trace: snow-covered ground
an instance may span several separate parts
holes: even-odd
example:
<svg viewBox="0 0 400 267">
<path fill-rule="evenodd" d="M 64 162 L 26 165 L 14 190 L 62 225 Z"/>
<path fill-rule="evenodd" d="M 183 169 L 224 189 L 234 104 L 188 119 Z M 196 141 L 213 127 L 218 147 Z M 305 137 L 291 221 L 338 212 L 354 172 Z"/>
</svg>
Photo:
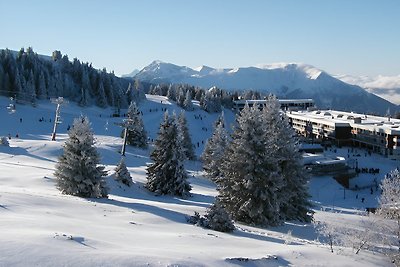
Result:
<svg viewBox="0 0 400 267">
<path fill-rule="evenodd" d="M 121 128 L 114 124 L 122 118 L 111 118 L 112 109 L 82 108 L 72 103 L 62 107 L 61 114 L 63 122 L 58 128 L 57 141 L 50 141 L 54 118 L 55 105 L 45 101 L 39 102 L 38 107 L 17 105 L 17 110 L 13 115 L 7 112 L 8 99 L 0 96 L 0 136 L 11 134 L 10 147 L 0 146 L 0 266 L 391 266 L 390 262 L 380 254 L 363 251 L 357 255 L 349 248 L 336 249 L 332 254 L 327 245 L 322 244 L 312 224 L 288 222 L 284 226 L 266 229 L 237 224 L 237 230 L 230 234 L 222 233 L 204 229 L 188 224 L 185 219 L 196 211 L 203 213 L 212 202 L 216 194 L 215 185 L 203 177 L 199 160 L 186 163 L 192 186 L 192 197 L 185 199 L 168 196 L 155 196 L 142 187 L 146 181 L 146 164 L 150 162 L 149 155 L 151 148 L 144 150 L 127 147 L 126 163 L 135 183 L 133 187 L 121 186 L 112 179 L 113 170 L 119 161 L 122 141 L 120 137 Z M 86 199 L 61 194 L 56 188 L 53 172 L 57 158 L 61 153 L 68 125 L 80 114 L 85 114 L 90 118 L 103 164 L 109 172 L 108 183 L 110 190 L 109 199 Z M 345 190 L 332 177 L 315 177 L 311 179 L 310 186 L 316 220 L 335 222 L 342 225 L 358 225 L 362 219 L 358 211 L 377 204 L 377 191 L 369 192 L 374 179 L 380 180 L 384 174 L 398 166 L 399 162 L 388 160 L 375 154 L 365 156 L 365 151 L 358 149 L 357 153 L 351 153 L 345 148 L 325 152 L 337 156 L 357 158 L 358 166 L 380 168 L 380 173 L 376 175 L 364 173 L 351 182 L 351 186 L 357 185 L 361 190 L 357 191 Z M 179 113 L 181 109 L 161 96 L 148 96 L 147 100 L 139 104 L 150 140 L 156 138 L 159 124 L 162 119 L 162 108 Z M 197 156 L 201 153 L 205 142 L 212 132 L 212 125 L 219 114 L 210 114 L 198 109 L 186 113 Z M 234 113 L 225 109 L 225 117 L 229 126 L 234 120 Z"/>
</svg>

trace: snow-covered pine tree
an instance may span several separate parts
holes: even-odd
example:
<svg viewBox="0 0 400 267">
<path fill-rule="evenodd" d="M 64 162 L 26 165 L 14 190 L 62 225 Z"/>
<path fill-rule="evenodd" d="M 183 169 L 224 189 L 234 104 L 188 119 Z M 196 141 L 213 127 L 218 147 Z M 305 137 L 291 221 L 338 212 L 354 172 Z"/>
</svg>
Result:
<svg viewBox="0 0 400 267">
<path fill-rule="evenodd" d="M 2 136 L 0 139 L 0 144 L 8 147 L 9 146 L 9 142 L 7 137 L 6 136 Z"/>
<path fill-rule="evenodd" d="M 146 187 L 149 191 L 154 192 L 159 195 L 170 194 L 168 195 L 188 196 L 191 189 L 191 187 L 187 180 L 188 177 L 183 164 L 185 156 L 182 140 L 183 138 L 176 121 L 176 115 L 169 116 L 168 111 L 165 111 L 164 118 L 160 126 L 158 136 L 155 142 L 155 147 L 150 157 L 153 161 L 153 163 L 147 167 L 147 180 Z"/>
<path fill-rule="evenodd" d="M 213 181 L 218 185 L 220 176 L 220 166 L 221 160 L 225 152 L 225 150 L 228 144 L 228 134 L 225 128 L 224 116 L 222 112 L 221 114 L 214 124 L 214 130 L 212 136 L 207 141 L 203 152 L 201 156 L 201 159 L 203 163 L 203 168 L 205 171 L 207 177 Z"/>
<path fill-rule="evenodd" d="M 225 209 L 217 197 L 215 202 L 208 208 L 205 216 L 207 227 L 213 230 L 223 232 L 232 232 L 235 228 L 235 227 L 230 216 Z"/>
<path fill-rule="evenodd" d="M 279 104 L 275 96 L 269 95 L 262 113 L 263 121 L 266 128 L 266 134 L 274 144 L 276 149 L 271 154 L 278 163 L 278 171 L 284 185 L 282 189 L 278 193 L 278 199 L 280 199 L 280 213 L 283 220 L 296 220 L 306 222 L 310 222 L 312 218 L 311 203 L 309 202 L 308 185 L 308 177 L 303 168 L 301 155 L 299 152 L 299 144 L 294 131 L 283 112 L 281 112 Z"/>
<path fill-rule="evenodd" d="M 181 86 L 179 86 L 177 90 L 177 93 L 176 102 L 178 106 L 183 107 L 184 105 L 184 104 L 186 97 L 185 97 L 186 95 L 183 87 Z"/>
<path fill-rule="evenodd" d="M 82 116 L 74 120 L 73 126 L 68 132 L 69 137 L 63 146 L 63 153 L 59 158 L 59 160 L 56 165 L 56 170 L 54 174 L 57 179 L 57 187 L 62 193 L 82 197 L 98 198 L 107 197 L 107 189 L 106 182 L 104 178 L 108 173 L 104 170 L 104 166 L 99 166 L 100 156 L 94 145 L 94 138 L 88 118 Z"/>
<path fill-rule="evenodd" d="M 196 158 L 196 156 L 194 150 L 192 141 L 190 135 L 189 130 L 187 125 L 187 121 L 185 116 L 185 112 L 183 111 L 182 111 L 179 116 L 178 119 L 178 125 L 182 134 L 183 140 L 183 146 L 185 150 L 185 154 L 187 159 L 191 160 L 195 160 Z"/>
<path fill-rule="evenodd" d="M 177 89 L 175 85 L 170 84 L 168 88 L 167 95 L 166 95 L 168 99 L 173 100 L 171 101 L 176 101 L 177 97 L 177 91 L 176 93 Z M 161 95 L 162 95 L 162 92 L 160 92 L 156 94 Z"/>
<path fill-rule="evenodd" d="M 127 114 L 129 122 L 127 137 L 127 144 L 130 145 L 141 148 L 147 148 L 147 134 L 144 128 L 143 120 L 142 119 L 140 112 L 135 102 L 131 102 L 131 103 L 128 109 Z"/>
<path fill-rule="evenodd" d="M 131 186 L 133 183 L 132 178 L 129 172 L 125 163 L 124 157 L 122 157 L 118 165 L 116 166 L 115 171 L 115 180 L 128 186 Z"/>
<path fill-rule="evenodd" d="M 220 195 L 220 201 L 234 220 L 243 222 L 254 225 L 269 226 L 278 225 L 282 223 L 282 219 L 280 215 L 280 201 L 277 193 L 282 187 L 282 180 L 279 175 L 277 162 L 275 158 L 271 155 L 275 154 L 275 145 L 266 134 L 266 132 L 261 112 L 256 105 L 250 108 L 247 104 L 236 118 L 237 124 L 232 135 L 232 140 L 225 151 L 224 157 L 222 158 L 220 180 L 218 184 L 218 188 Z"/>
<path fill-rule="evenodd" d="M 183 105 L 183 108 L 188 111 L 192 111 L 194 110 L 194 106 L 193 106 L 191 94 L 190 90 L 187 90 L 185 98 Z"/>
</svg>

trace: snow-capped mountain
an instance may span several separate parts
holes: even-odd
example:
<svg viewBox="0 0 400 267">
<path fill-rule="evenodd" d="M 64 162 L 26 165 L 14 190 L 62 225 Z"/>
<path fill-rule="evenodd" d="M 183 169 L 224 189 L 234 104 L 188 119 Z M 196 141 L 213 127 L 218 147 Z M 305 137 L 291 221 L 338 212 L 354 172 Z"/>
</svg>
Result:
<svg viewBox="0 0 400 267">
<path fill-rule="evenodd" d="M 331 76 L 324 71 L 307 64 L 289 63 L 281 63 L 248 67 L 217 69 L 205 66 L 194 69 L 184 66 L 178 66 L 170 63 L 166 63 L 159 61 L 154 61 L 142 70 L 134 77 L 140 80 L 152 83 L 184 83 L 207 88 L 214 86 L 227 90 L 245 90 L 250 89 L 268 93 L 268 92 L 276 94 L 279 98 L 313 98 L 316 102 L 317 106 L 323 108 L 330 108 L 362 112 L 369 112 L 383 114 L 389 109 L 393 112 L 397 110 L 397 106 L 377 96 L 366 91 L 360 87 L 355 85 L 351 85 Z"/>
<path fill-rule="evenodd" d="M 121 77 L 124 78 L 129 78 L 133 77 L 141 71 L 137 69 L 134 69 L 131 73 L 122 75 Z"/>
<path fill-rule="evenodd" d="M 379 96 L 387 100 L 399 105 L 400 103 L 400 75 L 394 76 L 385 76 L 381 75 L 374 77 L 362 76 L 340 75 L 335 75 L 335 77 L 347 83 L 357 85 L 364 88 L 369 92 Z"/>
</svg>

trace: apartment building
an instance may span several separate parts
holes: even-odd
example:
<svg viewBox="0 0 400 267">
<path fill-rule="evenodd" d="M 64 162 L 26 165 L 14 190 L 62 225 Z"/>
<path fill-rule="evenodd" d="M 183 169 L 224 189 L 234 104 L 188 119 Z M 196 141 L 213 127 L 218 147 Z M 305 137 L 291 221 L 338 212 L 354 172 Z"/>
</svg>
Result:
<svg viewBox="0 0 400 267">
<path fill-rule="evenodd" d="M 392 118 L 360 114 L 350 112 L 346 112 L 331 110 L 316 110 L 312 111 L 302 110 L 297 111 L 287 111 L 286 113 L 293 128 L 300 134 L 306 137 L 313 138 L 317 140 L 330 140 L 338 145 L 350 145 L 364 147 L 369 149 L 374 152 L 382 154 L 394 159 L 400 159 L 400 120 Z"/>
<path fill-rule="evenodd" d="M 301 110 L 306 110 L 314 107 L 315 103 L 313 99 L 278 99 L 278 101 L 282 110 L 294 110 L 292 111 Z M 242 100 L 238 100 L 234 101 L 233 106 L 233 110 L 237 112 L 243 109 L 246 103 L 250 106 L 257 105 L 261 108 L 266 102 L 266 100 L 246 100 L 240 99 Z"/>
</svg>

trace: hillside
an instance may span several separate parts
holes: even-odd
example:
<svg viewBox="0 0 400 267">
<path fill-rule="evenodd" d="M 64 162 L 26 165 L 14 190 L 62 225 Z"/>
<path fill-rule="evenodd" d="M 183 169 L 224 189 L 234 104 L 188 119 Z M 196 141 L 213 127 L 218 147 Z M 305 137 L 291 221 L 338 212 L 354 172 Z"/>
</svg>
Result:
<svg viewBox="0 0 400 267">
<path fill-rule="evenodd" d="M 328 108 L 365 113 L 372 113 L 385 114 L 389 108 L 393 112 L 397 110 L 397 106 L 373 94 L 367 92 L 359 86 L 348 84 L 331 76 L 325 72 L 310 65 L 293 63 L 289 64 L 284 63 L 250 67 L 219 69 L 204 66 L 194 69 L 189 68 L 159 61 L 154 61 L 139 72 L 134 77 L 142 81 L 153 83 L 180 83 L 193 85 L 208 88 L 215 86 L 227 90 L 257 90 L 266 94 L 271 93 L 275 94 L 280 98 L 313 98 L 316 102 L 317 106 L 321 108 Z"/>
<path fill-rule="evenodd" d="M 111 118 L 114 109 L 92 107 L 82 108 L 73 103 L 62 107 L 61 114 L 63 122 L 58 129 L 57 141 L 50 141 L 55 105 L 45 100 L 39 100 L 36 108 L 26 105 L 18 105 L 15 114 L 7 113 L 8 98 L 0 97 L 0 136 L 11 135 L 10 147 L 0 146 L 0 262 L 0 266 L 368 266 L 392 266 L 382 254 L 362 251 L 357 255 L 349 248 L 335 247 L 335 252 L 331 253 L 311 224 L 288 222 L 284 226 L 265 229 L 239 224 L 233 233 L 227 234 L 204 229 L 188 224 L 185 218 L 197 211 L 203 214 L 216 195 L 215 185 L 203 177 L 200 161 L 187 162 L 186 167 L 191 177 L 188 181 L 193 185 L 192 197 L 185 199 L 167 196 L 155 196 L 143 188 L 146 178 L 146 166 L 150 161 L 149 156 L 152 146 L 147 150 L 137 149 L 127 146 L 126 163 L 135 183 L 131 188 L 121 186 L 115 183 L 112 176 L 113 171 L 120 158 L 119 151 L 121 147 L 120 128 L 114 124 L 122 118 Z M 67 135 L 66 130 L 74 118 L 82 114 L 88 115 L 97 139 L 96 145 L 109 174 L 107 181 L 111 191 L 108 199 L 86 199 L 61 194 L 55 187 L 54 167 Z M 355 192 L 347 189 L 343 199 L 343 188 L 330 177 L 313 177 L 309 183 L 316 220 L 323 222 L 329 221 L 343 227 L 360 227 L 364 221 L 359 211 L 368 206 L 375 206 L 377 195 L 369 193 L 369 188 Z M 181 109 L 164 97 L 147 95 L 147 99 L 139 104 L 150 140 L 156 137 L 162 116 L 161 107 L 178 113 Z M 198 156 L 202 151 L 204 142 L 211 134 L 211 127 L 218 114 L 208 114 L 197 107 L 193 112 L 186 112 L 190 131 Z M 378 166 L 384 174 L 397 166 L 397 162 L 390 161 L 378 155 L 359 158 L 360 167 Z M 229 110 L 224 110 L 228 126 L 234 122 L 234 114 Z M 326 151 L 334 155 L 347 155 L 347 149 L 338 149 L 337 153 L 333 151 Z M 368 182 L 373 176 L 361 174 L 360 181 Z M 360 201 L 361 196 L 365 198 L 365 203 Z"/>
</svg>

